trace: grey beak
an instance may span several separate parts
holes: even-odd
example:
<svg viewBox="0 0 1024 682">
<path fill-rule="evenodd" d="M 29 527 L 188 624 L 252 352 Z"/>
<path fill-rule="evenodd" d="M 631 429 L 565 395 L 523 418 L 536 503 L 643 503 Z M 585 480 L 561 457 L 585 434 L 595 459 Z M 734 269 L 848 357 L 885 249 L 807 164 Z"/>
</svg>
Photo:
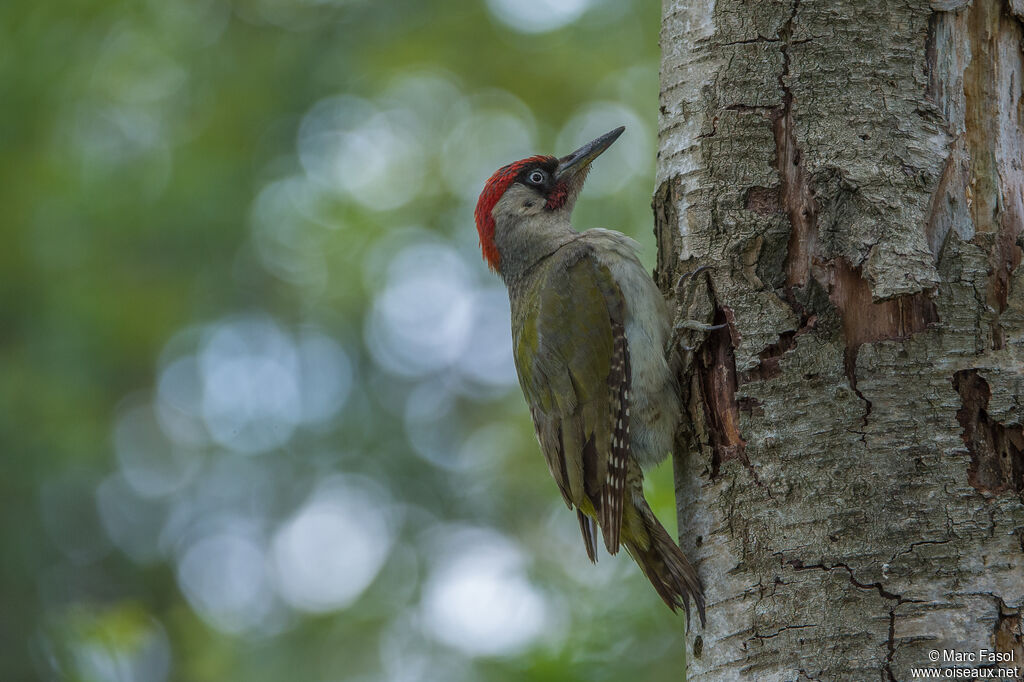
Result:
<svg viewBox="0 0 1024 682">
<path fill-rule="evenodd" d="M 568 179 L 588 167 L 590 163 L 608 148 L 624 131 L 624 125 L 613 130 L 584 145 L 570 154 L 559 159 L 555 177 L 559 180 Z"/>
</svg>

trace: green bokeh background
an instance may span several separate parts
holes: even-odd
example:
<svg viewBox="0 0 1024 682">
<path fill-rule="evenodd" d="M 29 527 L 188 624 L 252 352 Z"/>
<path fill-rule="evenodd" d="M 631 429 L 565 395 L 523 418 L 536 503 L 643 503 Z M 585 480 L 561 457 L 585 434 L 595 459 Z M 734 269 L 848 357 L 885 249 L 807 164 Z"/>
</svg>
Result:
<svg viewBox="0 0 1024 682">
<path fill-rule="evenodd" d="M 61 0 L 8 0 L 0 5 L 0 203 L 3 227 L 0 254 L 0 429 L 4 468 L 0 483 L 0 680 L 247 680 L 679 680 L 684 670 L 683 617 L 670 614 L 625 555 L 587 563 L 573 514 L 565 509 L 547 473 L 512 373 L 505 294 L 479 258 L 472 215 L 476 195 L 493 168 L 533 153 L 561 153 L 621 123 L 628 132 L 596 167 L 576 212 L 576 225 L 619 228 L 642 242 L 646 264 L 655 262 L 650 209 L 656 142 L 659 4 L 651 0 L 419 0 Z M 671 474 L 664 466 L 649 482 L 655 509 L 673 530 Z"/>
</svg>

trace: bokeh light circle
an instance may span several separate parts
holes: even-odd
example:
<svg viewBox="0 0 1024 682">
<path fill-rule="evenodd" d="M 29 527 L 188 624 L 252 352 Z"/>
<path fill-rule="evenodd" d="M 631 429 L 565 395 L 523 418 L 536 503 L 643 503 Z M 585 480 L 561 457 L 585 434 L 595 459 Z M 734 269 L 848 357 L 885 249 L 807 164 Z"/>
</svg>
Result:
<svg viewBox="0 0 1024 682">
<path fill-rule="evenodd" d="M 543 595 L 531 583 L 525 574 L 525 559 L 517 545 L 493 531 L 481 529 L 460 529 L 444 540 L 442 558 L 425 585 L 421 610 L 424 626 L 432 637 L 470 656 L 510 655 L 523 651 L 544 631 L 548 615 Z"/>
<path fill-rule="evenodd" d="M 349 606 L 362 594 L 380 570 L 391 548 L 393 535 L 383 494 L 375 487 L 360 479 L 335 479 L 324 483 L 279 529 L 271 542 L 277 586 L 283 600 L 294 608 L 313 613 L 334 611 Z"/>
<path fill-rule="evenodd" d="M 488 6 L 496 18 L 506 25 L 516 30 L 527 33 L 541 33 L 561 28 L 579 19 L 591 4 L 589 0 L 487 0 Z"/>
</svg>

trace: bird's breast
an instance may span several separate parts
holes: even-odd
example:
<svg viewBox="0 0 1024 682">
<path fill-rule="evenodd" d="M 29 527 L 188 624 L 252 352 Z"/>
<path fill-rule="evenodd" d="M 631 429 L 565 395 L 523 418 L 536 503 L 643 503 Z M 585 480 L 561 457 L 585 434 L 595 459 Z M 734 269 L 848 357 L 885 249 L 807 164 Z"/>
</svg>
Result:
<svg viewBox="0 0 1024 682">
<path fill-rule="evenodd" d="M 631 442 L 633 455 L 644 469 L 656 465 L 668 455 L 672 448 L 675 432 L 681 416 L 681 411 L 676 378 L 672 375 L 666 355 L 666 350 L 671 330 L 671 322 L 667 306 L 661 293 L 642 265 L 631 252 L 627 258 L 617 248 L 602 259 L 619 286 L 625 301 L 625 327 L 631 367 Z"/>
</svg>

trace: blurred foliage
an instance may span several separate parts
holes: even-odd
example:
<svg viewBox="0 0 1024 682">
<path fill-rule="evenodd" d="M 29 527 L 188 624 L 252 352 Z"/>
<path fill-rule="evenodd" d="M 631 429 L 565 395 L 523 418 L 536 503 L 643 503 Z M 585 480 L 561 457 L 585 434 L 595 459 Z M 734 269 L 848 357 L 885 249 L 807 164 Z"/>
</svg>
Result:
<svg viewBox="0 0 1024 682">
<path fill-rule="evenodd" d="M 561 154 L 621 123 L 628 132 L 596 167 L 576 213 L 578 225 L 620 228 L 643 242 L 645 263 L 655 260 L 649 206 L 656 142 L 658 2 L 616 0 L 187 0 L 8 0 L 0 5 L 0 199 L 3 209 L 0 431 L 3 435 L 0 680 L 232 680 L 675 680 L 683 676 L 683 617 L 670 615 L 626 556 L 587 563 L 573 514 L 564 509 L 542 461 L 512 372 L 506 294 L 479 258 L 471 211 L 484 179 L 499 165 L 538 152 Z M 674 528 L 668 468 L 653 476 L 652 493 L 660 515 Z"/>
</svg>

